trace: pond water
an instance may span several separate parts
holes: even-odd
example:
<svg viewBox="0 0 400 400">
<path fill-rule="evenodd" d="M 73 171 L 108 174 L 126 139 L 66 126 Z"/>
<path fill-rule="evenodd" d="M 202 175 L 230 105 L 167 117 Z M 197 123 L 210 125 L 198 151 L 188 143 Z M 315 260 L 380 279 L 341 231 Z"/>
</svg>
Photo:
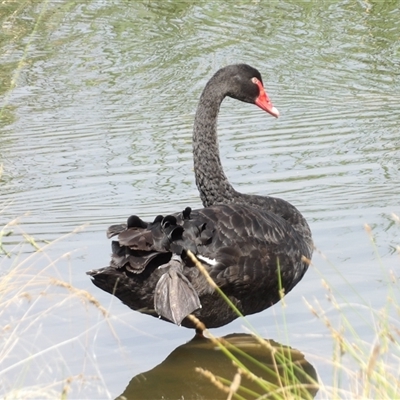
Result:
<svg viewBox="0 0 400 400">
<path fill-rule="evenodd" d="M 2 3 L 1 21 L 0 91 L 2 98 L 0 130 L 2 226 L 20 216 L 19 225 L 5 229 L 12 234 L 2 239 L 5 250 L 19 253 L 18 260 L 27 266 L 26 277 L 43 276 L 43 285 L 25 286 L 13 308 L 1 313 L 9 331 L 15 332 L 12 352 L 0 356 L 1 392 L 44 385 L 58 393 L 67 386 L 70 398 L 114 398 L 123 392 L 132 377 L 155 367 L 179 346 L 191 339 L 193 332 L 129 310 L 116 299 L 93 286 L 85 272 L 108 264 L 110 248 L 104 233 L 110 224 L 123 222 L 133 212 L 144 219 L 180 210 L 187 206 L 202 207 L 193 177 L 191 139 L 194 113 L 201 90 L 214 71 L 227 64 L 245 62 L 259 69 L 270 97 L 282 116 L 276 120 L 250 105 L 227 99 L 221 109 L 218 126 L 222 160 L 227 175 L 235 188 L 244 193 L 270 194 L 290 201 L 307 217 L 317 249 L 312 266 L 297 287 L 285 298 L 285 307 L 279 304 L 248 319 L 261 335 L 300 350 L 329 386 L 332 378 L 332 339 L 324 324 L 313 316 L 305 302 L 321 305 L 333 322 L 342 318 L 329 301 L 321 277 L 332 287 L 362 339 L 372 340 L 374 333 L 369 320 L 351 317 L 356 309 L 384 306 L 388 293 L 386 270 L 399 270 L 399 228 L 391 213 L 400 214 L 400 128 L 400 5 L 398 1 L 352 1 L 319 2 L 279 1 L 202 2 L 182 1 L 118 1 Z M 47 246 L 42 254 L 33 254 L 32 246 L 18 246 L 22 231 L 34 238 L 38 246 Z M 239 320 L 211 332 L 217 336 L 246 331 Z M 110 314 L 105 319 L 100 309 L 77 290 L 89 291 Z M 15 259 L 2 256 L 2 275 L 15 265 Z M 380 262 L 363 224 L 370 224 L 380 258 Z M 45 280 L 46 275 L 58 279 L 58 286 Z M 30 317 L 28 324 L 17 323 L 25 314 Z M 59 285 L 67 281 L 71 287 Z"/>
</svg>

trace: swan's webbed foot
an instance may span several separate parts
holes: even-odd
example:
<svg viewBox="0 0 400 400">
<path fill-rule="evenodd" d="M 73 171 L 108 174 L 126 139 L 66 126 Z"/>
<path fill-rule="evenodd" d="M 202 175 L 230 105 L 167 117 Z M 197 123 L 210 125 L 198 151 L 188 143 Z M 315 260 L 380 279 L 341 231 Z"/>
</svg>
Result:
<svg viewBox="0 0 400 400">
<path fill-rule="evenodd" d="M 154 307 L 159 316 L 161 316 L 178 325 L 180 325 L 183 319 L 193 312 L 201 307 L 199 296 L 189 281 L 182 272 L 182 261 L 180 256 L 174 255 L 168 263 L 158 268 L 169 268 L 161 277 L 157 283 L 155 290 L 154 301 Z"/>
</svg>

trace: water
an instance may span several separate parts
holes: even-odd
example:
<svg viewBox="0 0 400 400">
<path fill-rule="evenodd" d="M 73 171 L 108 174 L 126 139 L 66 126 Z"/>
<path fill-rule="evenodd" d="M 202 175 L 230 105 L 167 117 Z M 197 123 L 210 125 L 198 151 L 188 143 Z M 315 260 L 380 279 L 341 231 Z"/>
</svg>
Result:
<svg viewBox="0 0 400 400">
<path fill-rule="evenodd" d="M 397 270 L 399 261 L 396 251 L 399 228 L 393 221 L 391 213 L 399 215 L 400 143 L 398 131 L 400 93 L 399 74 L 399 6 L 397 1 L 279 2 L 256 1 L 192 3 L 188 2 L 124 2 L 53 2 L 30 5 L 3 4 L 0 67 L 2 106 L 0 138 L 3 168 L 1 204 L 3 225 L 19 216 L 22 221 L 4 241 L 8 251 L 21 240 L 20 230 L 32 236 L 42 246 L 84 225 L 81 231 L 57 241 L 29 266 L 29 274 L 36 275 L 53 260 L 57 261 L 44 272 L 92 294 L 112 315 L 105 320 L 100 311 L 76 292 L 46 283 L 33 288 L 26 286 L 26 294 L 9 314 L 30 315 L 32 323 L 19 332 L 10 315 L 3 316 L 19 340 L 2 366 L 3 391 L 42 384 L 59 394 L 68 376 L 73 376 L 69 398 L 112 398 L 122 393 L 132 377 L 158 365 L 177 347 L 190 339 L 192 332 L 134 312 L 92 285 L 84 271 L 107 265 L 110 249 L 104 233 L 109 224 L 121 222 L 133 212 L 145 218 L 201 205 L 192 173 L 191 134 L 194 111 L 201 91 L 208 78 L 221 66 L 241 61 L 260 69 L 268 92 L 282 116 L 277 121 L 253 106 L 228 99 L 223 104 L 219 120 L 219 137 L 224 168 L 231 182 L 240 192 L 276 195 L 296 204 L 309 221 L 317 248 L 325 255 L 314 254 L 314 264 L 299 285 L 286 297 L 286 307 L 277 306 L 248 318 L 262 336 L 298 348 L 328 384 L 331 378 L 332 342 L 327 328 L 310 313 L 302 298 L 314 304 L 317 299 L 333 321 L 338 318 L 327 299 L 319 274 L 351 304 L 365 304 L 380 307 L 385 303 L 388 287 L 363 224 L 370 224 L 385 268 Z M 243 331 L 243 322 L 237 321 L 212 332 L 217 336 Z M 364 320 L 353 320 L 366 340 L 371 339 L 370 325 Z M 20 248 L 22 260 L 33 252 L 30 246 Z M 35 312 L 48 308 L 47 317 L 35 318 Z M 13 364 L 33 354 L 32 363 Z M 11 264 L 3 259 L 2 271 Z"/>
</svg>

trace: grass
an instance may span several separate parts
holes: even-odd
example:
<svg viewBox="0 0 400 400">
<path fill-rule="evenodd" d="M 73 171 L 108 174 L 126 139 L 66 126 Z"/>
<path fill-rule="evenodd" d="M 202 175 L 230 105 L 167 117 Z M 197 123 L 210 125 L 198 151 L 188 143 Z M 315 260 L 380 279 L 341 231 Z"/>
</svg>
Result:
<svg viewBox="0 0 400 400">
<path fill-rule="evenodd" d="M 237 368 L 238 373 L 229 380 L 216 376 L 211 372 L 199 368 L 198 372 L 204 375 L 220 390 L 226 393 L 229 398 L 243 399 L 242 392 L 247 394 L 244 398 L 292 399 L 311 398 L 315 395 L 314 389 L 318 388 L 320 398 L 341 399 L 395 399 L 400 398 L 400 325 L 399 321 L 400 310 L 399 281 L 394 271 L 387 270 L 380 256 L 370 227 L 366 224 L 365 229 L 368 235 L 378 263 L 384 283 L 387 287 L 387 298 L 383 307 L 376 309 L 354 289 L 343 275 L 342 279 L 346 282 L 346 288 L 358 297 L 359 303 L 350 303 L 347 299 L 347 294 L 337 291 L 328 284 L 321 274 L 321 283 L 326 292 L 326 298 L 331 305 L 328 311 L 321 304 L 319 300 L 310 301 L 303 299 L 311 314 L 325 326 L 332 343 L 332 355 L 330 360 L 318 360 L 331 366 L 332 381 L 328 383 L 311 376 L 304 382 L 305 374 L 301 374 L 301 368 L 293 361 L 292 352 L 283 347 L 273 347 L 250 327 L 251 332 L 258 341 L 271 350 L 273 362 L 264 368 L 278 377 L 273 384 L 252 373 L 252 369 L 238 362 L 231 347 L 227 346 L 207 332 L 208 337 L 218 345 Z M 242 376 L 249 376 L 251 381 L 256 381 L 262 392 L 251 393 L 241 382 Z M 400 221 L 398 216 L 392 215 L 393 219 L 398 225 Z M 360 321 L 362 326 L 361 333 L 356 323 Z M 199 269 L 207 275 L 203 267 L 198 265 Z M 255 365 L 258 360 L 250 358 Z M 396 252 L 400 255 L 400 246 Z M 318 269 L 311 263 L 311 268 Z"/>
<path fill-rule="evenodd" d="M 394 271 L 387 270 L 380 256 L 370 227 L 366 224 L 365 229 L 368 235 L 380 269 L 383 283 L 387 286 L 387 296 L 385 304 L 379 309 L 372 307 L 368 300 L 359 295 L 349 282 L 343 277 L 347 289 L 351 290 L 360 299 L 356 304 L 348 302 L 345 294 L 336 291 L 322 278 L 322 282 L 327 293 L 327 298 L 335 311 L 338 320 L 334 324 L 318 301 L 313 305 L 306 301 L 306 303 L 312 314 L 325 325 L 332 339 L 333 351 L 331 362 L 333 371 L 333 385 L 329 388 L 325 386 L 324 390 L 329 391 L 329 398 L 351 398 L 366 399 L 370 398 L 389 399 L 400 398 L 400 343 L 399 339 L 400 331 L 400 325 L 398 321 L 400 312 L 399 293 L 399 281 Z M 358 320 L 362 325 L 362 333 L 356 326 Z M 398 224 L 399 218 L 393 214 L 393 218 Z M 400 253 L 399 246 L 396 253 Z"/>
<path fill-rule="evenodd" d="M 2 323 L 0 329 L 0 397 L 4 399 L 29 399 L 34 398 L 53 399 L 57 398 L 65 399 L 71 391 L 76 399 L 80 395 L 87 398 L 89 393 L 104 393 L 105 397 L 110 397 L 103 384 L 97 363 L 88 349 L 87 343 L 92 342 L 100 322 L 108 320 L 108 313 L 89 292 L 75 287 L 63 277 L 70 261 L 71 253 L 67 253 L 53 260 L 49 255 L 60 240 L 65 240 L 67 235 L 50 243 L 37 241 L 21 230 L 18 220 L 14 220 L 0 230 L 0 316 Z M 79 361 L 74 365 L 69 365 L 72 352 Z M 75 321 L 81 322 L 86 320 L 87 324 L 77 328 Z M 80 227 L 69 235 L 76 234 L 84 227 Z"/>
<path fill-rule="evenodd" d="M 237 371 L 230 379 L 216 375 L 210 370 L 197 367 L 196 371 L 205 377 L 221 391 L 227 394 L 227 399 L 259 399 L 263 398 L 276 399 L 313 399 L 319 388 L 316 372 L 312 365 L 306 361 L 303 354 L 295 349 L 270 340 L 266 340 L 255 334 L 252 335 L 252 341 L 247 339 L 242 343 L 233 341 L 227 338 L 218 338 L 212 335 L 209 331 L 205 330 L 207 336 L 232 362 Z M 205 328 L 195 317 L 191 316 L 192 321 L 200 328 Z"/>
<path fill-rule="evenodd" d="M 188 251 L 189 256 L 199 269 L 206 277 L 211 286 L 227 301 L 230 306 L 248 327 L 256 343 L 260 345 L 262 350 L 267 351 L 270 359 L 268 363 L 264 360 L 260 360 L 258 356 L 252 356 L 248 354 L 239 347 L 213 336 L 199 320 L 193 316 L 189 316 L 199 329 L 205 331 L 207 336 L 226 356 L 232 360 L 233 365 L 237 368 L 237 372 L 231 381 L 214 375 L 211 371 L 197 367 L 197 371 L 206 377 L 220 390 L 226 393 L 228 400 L 235 398 L 240 400 L 248 398 L 257 399 L 261 398 L 280 399 L 312 399 L 318 391 L 319 383 L 314 368 L 305 361 L 302 354 L 296 350 L 278 343 L 272 344 L 270 340 L 263 339 L 249 323 L 229 299 L 213 281 L 206 270 L 192 253 Z M 256 385 L 256 390 L 242 383 L 242 377 L 246 377 L 248 382 Z M 239 359 L 238 355 L 245 358 L 246 363 Z M 256 366 L 258 370 L 258 375 L 252 371 Z"/>
<path fill-rule="evenodd" d="M 70 398 L 113 397 L 108 390 L 95 354 L 91 353 L 89 345 L 99 332 L 100 325 L 106 323 L 116 339 L 114 344 L 118 347 L 118 338 L 114 332 L 109 313 L 90 293 L 74 286 L 64 275 L 70 266 L 71 252 L 54 259 L 50 258 L 59 241 L 66 240 L 69 234 L 51 242 L 36 240 L 22 230 L 18 218 L 3 227 L 0 232 L 0 316 L 2 323 L 0 330 L 0 394 L 3 399 L 58 398 L 63 399 Z M 379 255 L 371 229 L 365 226 L 388 292 L 386 300 L 381 309 L 373 308 L 366 299 L 362 298 L 345 278 L 346 289 L 359 300 L 355 304 L 347 300 L 348 293 L 339 292 L 326 281 L 321 272 L 321 283 L 325 290 L 329 308 L 321 300 L 304 299 L 305 307 L 324 326 L 332 344 L 332 353 L 329 360 L 319 358 L 316 351 L 312 362 L 329 364 L 332 373 L 330 382 L 318 379 L 316 373 L 298 350 L 262 338 L 244 317 L 243 320 L 253 339 L 251 347 L 215 337 L 207 330 L 206 335 L 231 362 L 236 372 L 214 373 L 212 368 L 197 367 L 196 371 L 226 399 L 312 399 L 318 390 L 318 398 L 343 399 L 391 399 L 400 398 L 400 323 L 399 282 L 395 273 L 386 269 Z M 73 366 L 68 363 L 72 350 L 80 361 Z M 86 321 L 77 331 L 75 321 Z M 269 355 L 260 360 L 257 353 Z M 84 227 L 80 227 L 69 235 L 74 235 Z M 393 216 L 398 224 L 400 218 Z M 318 269 L 312 263 L 310 268 Z M 285 313 L 285 305 L 281 311 Z"/>
</svg>

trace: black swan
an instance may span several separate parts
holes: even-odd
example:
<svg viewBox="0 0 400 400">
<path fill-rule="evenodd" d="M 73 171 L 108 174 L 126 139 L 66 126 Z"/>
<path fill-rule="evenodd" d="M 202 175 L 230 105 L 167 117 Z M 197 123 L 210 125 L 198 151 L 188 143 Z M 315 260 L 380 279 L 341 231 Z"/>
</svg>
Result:
<svg viewBox="0 0 400 400">
<path fill-rule="evenodd" d="M 296 285 L 306 272 L 313 249 L 313 245 L 310 228 L 301 213 L 287 201 L 274 197 L 243 194 L 236 191 L 227 180 L 221 165 L 216 132 L 217 118 L 221 102 L 227 96 L 249 103 L 255 104 L 275 117 L 279 116 L 278 110 L 273 106 L 264 89 L 260 73 L 256 69 L 244 64 L 228 66 L 217 71 L 207 84 L 201 95 L 195 118 L 193 136 L 193 150 L 196 181 L 204 208 L 196 210 L 187 209 L 174 215 L 157 216 L 152 223 L 145 222 L 135 215 L 129 217 L 126 224 L 114 225 L 107 230 L 108 237 L 118 236 L 117 240 L 112 242 L 112 259 L 108 267 L 87 272 L 96 286 L 116 296 L 132 309 L 187 327 L 195 327 L 188 315 L 193 314 L 209 328 L 222 326 L 237 318 L 237 314 L 215 289 L 186 253 L 190 250 L 203 265 L 213 280 L 243 315 L 257 313 L 276 303 Z"/>
</svg>

